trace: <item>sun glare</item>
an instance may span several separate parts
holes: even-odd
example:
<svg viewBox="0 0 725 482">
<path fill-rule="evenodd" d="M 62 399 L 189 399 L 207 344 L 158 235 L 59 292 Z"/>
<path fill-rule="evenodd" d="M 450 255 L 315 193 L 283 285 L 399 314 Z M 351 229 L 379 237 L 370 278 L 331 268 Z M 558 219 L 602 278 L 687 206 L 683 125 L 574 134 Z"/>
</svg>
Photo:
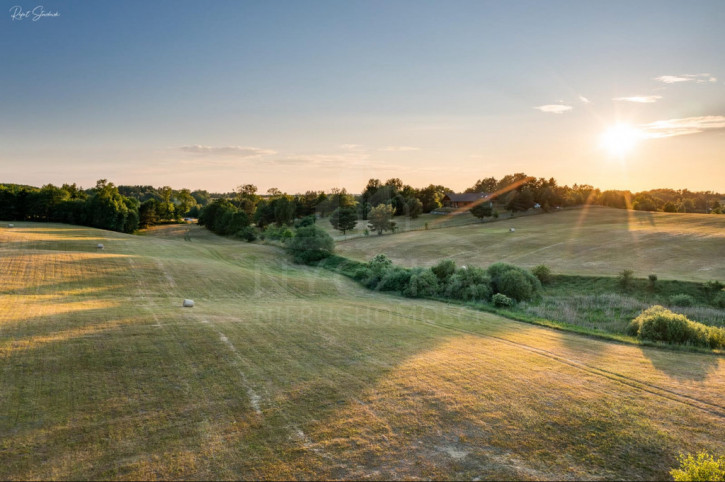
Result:
<svg viewBox="0 0 725 482">
<path fill-rule="evenodd" d="M 642 138 L 642 133 L 637 129 L 627 124 L 619 124 L 609 128 L 600 136 L 600 145 L 611 154 L 620 158 L 625 156 L 630 153 Z"/>
</svg>

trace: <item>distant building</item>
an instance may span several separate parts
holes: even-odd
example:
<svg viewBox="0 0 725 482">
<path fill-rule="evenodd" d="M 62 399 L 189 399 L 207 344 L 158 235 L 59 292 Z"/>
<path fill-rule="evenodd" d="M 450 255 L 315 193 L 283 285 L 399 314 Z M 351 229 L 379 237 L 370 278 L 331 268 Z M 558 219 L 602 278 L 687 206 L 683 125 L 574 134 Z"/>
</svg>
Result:
<svg viewBox="0 0 725 482">
<path fill-rule="evenodd" d="M 474 193 L 461 193 L 459 194 L 451 192 L 445 194 L 442 200 L 443 205 L 448 207 L 459 208 L 470 206 L 480 200 L 487 199 L 490 195 L 487 193 L 480 192 Z"/>
</svg>

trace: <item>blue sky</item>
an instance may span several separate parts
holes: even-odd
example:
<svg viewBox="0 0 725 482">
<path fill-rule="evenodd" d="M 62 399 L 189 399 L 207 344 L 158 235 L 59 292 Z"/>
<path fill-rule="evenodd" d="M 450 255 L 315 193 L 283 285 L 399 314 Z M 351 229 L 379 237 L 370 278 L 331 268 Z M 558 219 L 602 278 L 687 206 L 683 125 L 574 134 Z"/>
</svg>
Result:
<svg viewBox="0 0 725 482">
<path fill-rule="evenodd" d="M 475 1 L 90 1 L 61 2 L 9 0 L 0 19 L 0 181 L 33 184 L 76 182 L 88 187 L 101 177 L 119 184 L 149 184 L 228 191 L 245 182 L 295 192 L 341 186 L 357 193 L 370 177 L 399 177 L 415 187 L 439 182 L 457 190 L 471 185 L 479 178 L 517 172 L 610 188 L 642 189 L 664 187 L 725 191 L 725 2 Z M 618 151 L 602 144 L 602 133 L 624 123 L 637 139 Z M 37 8 L 58 17 L 32 18 Z"/>
</svg>

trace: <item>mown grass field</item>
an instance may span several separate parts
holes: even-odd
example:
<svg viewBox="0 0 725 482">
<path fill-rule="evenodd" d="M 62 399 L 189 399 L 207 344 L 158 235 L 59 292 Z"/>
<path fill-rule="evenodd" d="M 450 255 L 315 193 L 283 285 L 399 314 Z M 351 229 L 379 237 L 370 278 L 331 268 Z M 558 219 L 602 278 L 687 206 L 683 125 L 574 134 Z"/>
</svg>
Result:
<svg viewBox="0 0 725 482">
<path fill-rule="evenodd" d="M 338 254 L 365 262 L 380 252 L 387 255 L 396 263 L 406 266 L 430 266 L 445 258 L 454 259 L 458 265 L 487 266 L 499 260 L 525 267 L 546 264 L 556 273 L 602 276 L 615 276 L 624 269 L 633 269 L 635 277 L 642 278 L 654 273 L 661 279 L 675 279 L 696 281 L 725 280 L 725 216 L 697 214 L 653 213 L 591 206 L 582 208 L 437 230 L 405 232 L 397 234 L 352 239 L 338 243 Z"/>
<path fill-rule="evenodd" d="M 0 228 L 0 479 L 475 479 L 666 479 L 680 452 L 725 453 L 725 361 L 722 356 L 688 353 L 610 343 L 534 326 L 448 304 L 403 299 L 368 291 L 351 281 L 326 271 L 291 265 L 279 248 L 226 240 L 195 226 L 165 226 L 138 237 L 65 225 L 17 223 L 15 229 Z M 687 246 L 723 239 L 692 223 L 680 237 Z M 512 221 L 545 228 L 545 221 L 568 213 Z M 183 298 L 195 299 L 195 308 L 181 308 Z M 369 241 L 394 240 L 404 234 Z M 692 260 L 681 258 L 683 271 Z M 183 240 L 189 228 L 192 242 Z"/>
</svg>

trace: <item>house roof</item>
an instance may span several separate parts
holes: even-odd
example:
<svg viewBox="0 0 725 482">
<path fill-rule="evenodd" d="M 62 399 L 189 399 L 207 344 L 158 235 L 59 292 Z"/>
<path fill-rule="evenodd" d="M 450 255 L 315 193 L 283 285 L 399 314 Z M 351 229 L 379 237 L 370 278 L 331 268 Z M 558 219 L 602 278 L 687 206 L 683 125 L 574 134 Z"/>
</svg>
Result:
<svg viewBox="0 0 725 482">
<path fill-rule="evenodd" d="M 450 192 L 445 194 L 451 201 L 456 202 L 473 202 L 480 199 L 488 197 L 490 195 L 487 193 L 480 192 L 472 193 L 462 193 L 458 194 L 456 193 Z"/>
</svg>

